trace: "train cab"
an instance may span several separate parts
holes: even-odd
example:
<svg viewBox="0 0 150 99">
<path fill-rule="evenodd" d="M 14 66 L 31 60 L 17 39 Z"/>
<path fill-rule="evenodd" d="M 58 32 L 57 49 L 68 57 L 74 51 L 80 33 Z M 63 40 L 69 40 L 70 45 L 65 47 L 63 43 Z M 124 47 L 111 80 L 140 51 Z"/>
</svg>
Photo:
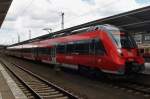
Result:
<svg viewBox="0 0 150 99">
<path fill-rule="evenodd" d="M 114 45 L 114 49 L 115 49 L 114 51 L 110 53 L 110 56 L 113 56 L 112 59 L 113 57 L 112 61 L 113 59 L 115 64 L 116 63 L 120 69 L 119 68 L 119 73 L 123 73 L 124 75 L 124 73 L 139 72 L 144 70 L 144 60 L 142 56 L 141 57 L 138 51 L 138 48 L 136 44 L 136 43 L 131 35 L 126 31 L 120 29 L 114 26 L 110 25 L 105 25 L 101 27 L 102 31 L 106 32 L 109 37 L 110 37 L 112 45 Z"/>
</svg>

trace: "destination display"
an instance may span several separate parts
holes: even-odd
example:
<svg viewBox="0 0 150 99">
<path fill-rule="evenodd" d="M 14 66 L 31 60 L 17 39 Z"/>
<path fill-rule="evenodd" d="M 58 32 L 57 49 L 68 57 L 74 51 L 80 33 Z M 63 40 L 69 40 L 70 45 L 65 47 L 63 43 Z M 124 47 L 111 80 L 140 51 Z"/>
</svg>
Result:
<svg viewBox="0 0 150 99">
<path fill-rule="evenodd" d="M 138 43 L 142 43 L 142 35 L 135 35 L 133 36 L 137 44 Z"/>
<path fill-rule="evenodd" d="M 142 41 L 143 39 L 143 43 L 150 43 L 150 34 L 144 34 L 143 37 Z"/>
</svg>

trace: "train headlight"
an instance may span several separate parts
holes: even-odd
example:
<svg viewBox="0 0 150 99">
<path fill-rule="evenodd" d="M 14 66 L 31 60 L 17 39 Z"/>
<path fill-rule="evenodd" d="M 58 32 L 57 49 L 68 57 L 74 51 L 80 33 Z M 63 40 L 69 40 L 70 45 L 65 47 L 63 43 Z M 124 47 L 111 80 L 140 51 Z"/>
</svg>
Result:
<svg viewBox="0 0 150 99">
<path fill-rule="evenodd" d="M 118 53 L 122 53 L 121 49 L 117 49 Z"/>
<path fill-rule="evenodd" d="M 120 56 L 123 56 L 123 54 L 121 49 L 117 49 L 117 53 L 118 52 Z"/>
</svg>

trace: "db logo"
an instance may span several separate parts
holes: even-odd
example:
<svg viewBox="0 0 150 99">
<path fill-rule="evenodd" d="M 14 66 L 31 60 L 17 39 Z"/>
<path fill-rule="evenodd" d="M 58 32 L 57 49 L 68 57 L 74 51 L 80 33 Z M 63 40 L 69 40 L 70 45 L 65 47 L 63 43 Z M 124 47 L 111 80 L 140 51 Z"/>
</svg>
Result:
<svg viewBox="0 0 150 99">
<path fill-rule="evenodd" d="M 66 56 L 66 59 L 73 59 L 73 57 L 71 56 Z"/>
<path fill-rule="evenodd" d="M 130 52 L 128 52 L 128 56 L 132 56 L 134 55 Z"/>
<path fill-rule="evenodd" d="M 101 62 L 103 60 L 99 59 L 98 58 L 98 62 Z"/>
</svg>

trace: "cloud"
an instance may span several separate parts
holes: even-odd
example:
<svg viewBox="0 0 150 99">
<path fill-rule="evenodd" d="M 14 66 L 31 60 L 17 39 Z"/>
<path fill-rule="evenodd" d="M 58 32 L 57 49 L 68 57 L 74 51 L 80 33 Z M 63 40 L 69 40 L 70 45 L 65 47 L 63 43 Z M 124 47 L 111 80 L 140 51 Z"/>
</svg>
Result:
<svg viewBox="0 0 150 99">
<path fill-rule="evenodd" d="M 30 29 L 32 33 L 32 37 L 36 37 L 47 33 L 48 32 L 41 30 L 44 28 L 51 28 L 54 30 L 52 31 L 60 30 L 61 28 L 61 13 L 64 12 L 65 14 L 65 28 L 77 25 L 94 20 L 102 18 L 116 14 L 128 11 L 139 8 L 140 7 L 146 6 L 148 4 L 142 4 L 137 2 L 137 0 L 14 0 L 10 8 L 7 16 L 2 27 L 2 30 L 0 30 L 0 39 L 4 41 L 5 42 L 1 42 L 1 44 L 3 43 L 8 44 L 12 43 L 12 37 L 14 40 L 14 42 L 17 42 L 17 34 L 18 32 L 20 36 L 21 34 L 21 40 L 27 40 L 29 37 L 29 31 Z"/>
</svg>

